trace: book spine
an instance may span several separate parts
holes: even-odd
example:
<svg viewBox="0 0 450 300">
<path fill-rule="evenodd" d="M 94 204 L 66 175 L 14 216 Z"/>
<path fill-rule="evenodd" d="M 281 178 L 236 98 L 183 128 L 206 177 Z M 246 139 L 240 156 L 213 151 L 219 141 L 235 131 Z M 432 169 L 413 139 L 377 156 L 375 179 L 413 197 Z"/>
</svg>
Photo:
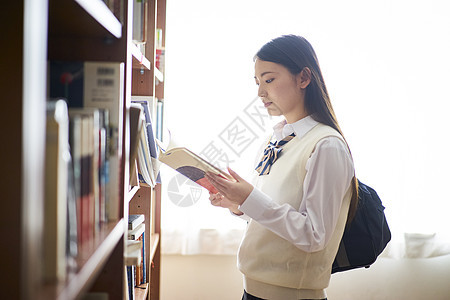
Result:
<svg viewBox="0 0 450 300">
<path fill-rule="evenodd" d="M 44 280 L 48 282 L 52 282 L 65 279 L 66 271 L 67 208 L 68 174 L 69 168 L 67 156 L 69 150 L 68 139 L 69 132 L 68 128 L 69 124 L 67 108 L 65 101 L 60 100 L 48 103 L 47 113 L 45 175 L 44 225 L 44 247 L 43 251 L 44 269 Z"/>
<path fill-rule="evenodd" d="M 126 267 L 127 271 L 127 275 L 128 291 L 129 298 L 130 300 L 134 300 L 135 298 L 134 284 L 135 280 L 135 266 L 128 266 Z"/>
<path fill-rule="evenodd" d="M 98 167 L 99 194 L 98 213 L 99 224 L 106 222 L 105 205 L 106 198 L 105 189 L 106 183 L 105 170 L 106 148 L 106 130 L 103 123 L 101 121 L 101 126 L 99 130 L 99 143 L 98 150 L 99 154 Z"/>
<path fill-rule="evenodd" d="M 90 175 L 92 176 L 90 184 L 92 185 L 92 198 L 90 219 L 93 230 L 93 235 L 96 236 L 98 235 L 100 228 L 100 215 L 99 211 L 100 207 L 100 184 L 99 171 L 100 147 L 99 143 L 100 135 L 100 119 L 98 110 L 93 110 L 90 116 L 89 121 L 89 129 L 92 137 L 89 139 L 90 143 L 90 153 L 92 153 L 91 170 Z"/>
<path fill-rule="evenodd" d="M 136 265 L 135 274 L 136 274 L 135 279 L 135 286 L 137 286 L 141 284 L 142 274 L 142 257 L 140 263 Z M 137 240 L 141 242 L 142 245 L 142 234 Z"/>
<path fill-rule="evenodd" d="M 73 164 L 73 160 L 70 153 L 68 154 L 69 160 L 68 185 L 67 200 L 67 229 L 66 246 L 67 256 L 72 262 L 76 258 L 78 254 L 77 225 L 77 201 L 75 189 L 75 184 Z"/>
<path fill-rule="evenodd" d="M 146 273 L 147 264 L 146 261 L 146 250 L 145 243 L 146 241 L 145 230 L 142 234 L 142 258 L 141 262 L 142 266 L 142 279 L 141 284 L 147 282 Z"/>
<path fill-rule="evenodd" d="M 137 240 L 142 234 L 145 230 L 145 224 L 140 224 L 135 230 L 131 231 L 128 232 L 128 239 L 131 240 Z"/>
<path fill-rule="evenodd" d="M 132 215 L 129 215 L 128 229 L 131 230 L 133 230 L 137 228 L 137 226 L 138 226 L 145 221 L 145 218 L 143 214 L 134 214 L 136 215 L 130 214 Z"/>
<path fill-rule="evenodd" d="M 117 221 L 119 217 L 120 204 L 119 189 L 119 182 L 120 166 L 119 157 L 121 157 L 121 144 L 119 138 L 121 134 L 122 124 L 120 123 L 121 117 L 119 113 L 123 103 L 124 63 L 104 62 L 84 62 L 84 84 L 83 103 L 84 107 L 93 107 L 106 109 L 109 111 L 110 137 L 109 154 L 110 158 L 109 163 L 109 180 L 108 184 L 109 194 L 106 204 L 107 215 L 107 219 L 111 221 Z"/>
<path fill-rule="evenodd" d="M 93 221 L 91 217 L 91 213 L 93 205 L 93 201 L 92 178 L 91 174 L 92 162 L 92 153 L 90 147 L 90 140 L 91 136 L 89 128 L 89 121 L 87 117 L 83 115 L 82 120 L 82 134 L 81 147 L 82 151 L 81 158 L 81 211 L 80 219 L 81 223 L 81 245 L 85 244 L 88 241 L 93 238 Z"/>
<path fill-rule="evenodd" d="M 72 160 L 73 180 L 75 203 L 75 211 L 70 211 L 71 218 L 75 217 L 76 221 L 77 242 L 77 246 L 81 245 L 82 238 L 81 205 L 82 201 L 81 182 L 81 130 L 82 132 L 81 123 L 81 117 L 77 115 L 70 117 L 69 137 L 69 141 L 71 152 Z"/>
<path fill-rule="evenodd" d="M 92 239 L 98 234 L 101 222 L 100 217 L 100 208 L 101 204 L 100 191 L 101 185 L 99 173 L 99 159 L 100 155 L 99 151 L 100 147 L 99 136 L 100 127 L 98 110 L 70 108 L 69 113 L 72 119 L 71 124 L 73 127 L 71 130 L 71 146 L 73 159 L 75 188 L 76 193 L 78 216 L 78 233 L 80 246 Z"/>
</svg>

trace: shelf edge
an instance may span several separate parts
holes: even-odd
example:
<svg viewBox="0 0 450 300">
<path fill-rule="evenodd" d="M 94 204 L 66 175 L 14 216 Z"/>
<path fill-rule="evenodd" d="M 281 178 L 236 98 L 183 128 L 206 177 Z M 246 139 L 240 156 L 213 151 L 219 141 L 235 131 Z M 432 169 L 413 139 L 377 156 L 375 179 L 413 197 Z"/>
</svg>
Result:
<svg viewBox="0 0 450 300">
<path fill-rule="evenodd" d="M 125 226 L 124 223 L 124 219 L 120 219 L 114 226 L 109 233 L 107 233 L 105 238 L 99 244 L 94 252 L 87 259 L 77 274 L 76 277 L 69 281 L 66 287 L 60 295 L 58 295 L 58 299 L 75 299 L 84 289 L 89 282 L 94 279 L 111 254 L 115 246 L 123 235 Z"/>
<path fill-rule="evenodd" d="M 155 76 L 159 81 L 163 82 L 164 80 L 164 76 L 162 72 L 157 68 L 155 66 L 154 71 Z"/>
<path fill-rule="evenodd" d="M 117 38 L 122 38 L 122 25 L 118 19 L 114 15 L 102 0 L 74 0 L 99 23 L 112 34 Z"/>
<path fill-rule="evenodd" d="M 128 192 L 127 194 L 127 198 L 128 204 L 136 194 L 140 188 L 140 186 L 133 186 Z"/>
<path fill-rule="evenodd" d="M 151 64 L 149 60 L 145 57 L 139 49 L 137 45 L 132 42 L 129 44 L 131 44 L 130 47 L 132 55 L 137 61 L 141 67 L 145 67 L 148 70 L 152 69 L 151 68 Z"/>
<path fill-rule="evenodd" d="M 150 245 L 150 261 L 153 261 L 153 257 L 155 256 L 156 250 L 158 246 L 160 239 L 160 237 L 158 233 L 153 233 L 151 234 Z"/>
</svg>

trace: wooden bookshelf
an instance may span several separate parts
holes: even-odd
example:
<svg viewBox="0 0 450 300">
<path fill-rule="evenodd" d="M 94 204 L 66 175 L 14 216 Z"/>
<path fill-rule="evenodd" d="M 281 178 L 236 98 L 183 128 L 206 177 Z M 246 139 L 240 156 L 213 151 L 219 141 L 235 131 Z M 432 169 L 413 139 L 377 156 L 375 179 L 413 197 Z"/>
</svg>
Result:
<svg viewBox="0 0 450 300">
<path fill-rule="evenodd" d="M 115 0 L 121 10 L 112 12 L 103 0 L 21 0 L 4 3 L 0 15 L 2 36 L 0 83 L 5 106 L 0 113 L 0 137 L 5 144 L 1 148 L 0 163 L 2 167 L 0 182 L 3 200 L 0 215 L 0 233 L 6 241 L 0 246 L 2 273 L 0 288 L 4 299 L 82 299 L 85 293 L 96 292 L 107 294 L 109 299 L 123 299 L 127 292 L 124 258 L 124 251 L 129 213 L 138 209 L 135 205 L 139 195 L 145 194 L 150 205 L 145 213 L 150 221 L 148 232 L 154 233 L 148 240 L 148 266 L 154 266 L 149 272 L 149 283 L 136 288 L 136 299 L 159 299 L 160 241 L 160 195 L 151 188 L 141 187 L 129 188 L 129 178 L 129 124 L 128 110 L 132 94 L 154 96 L 157 82 L 161 86 L 163 70 L 156 71 L 159 79 L 155 81 L 155 32 L 157 25 L 165 22 L 165 0 L 149 0 L 147 40 L 144 56 L 132 41 L 132 0 Z M 81 61 L 121 62 L 125 65 L 124 75 L 123 98 L 118 115 L 119 123 L 118 133 L 119 183 L 117 187 L 119 206 L 118 218 L 103 224 L 93 238 L 79 247 L 75 266 L 70 269 L 65 280 L 56 282 L 44 282 L 42 256 L 44 203 L 46 114 L 48 79 L 48 62 L 53 60 Z"/>
<path fill-rule="evenodd" d="M 159 42 L 164 48 L 165 42 L 165 28 L 166 0 L 149 0 L 148 3 L 147 27 L 144 47 L 131 44 L 133 60 L 132 69 L 131 95 L 136 96 L 152 96 L 154 101 L 163 101 L 164 79 L 164 70 L 156 68 L 157 35 L 156 33 L 158 29 L 162 29 L 161 41 Z M 161 232 L 160 227 L 161 217 L 160 213 L 161 209 L 161 184 L 151 187 L 145 184 L 141 184 L 138 191 L 131 189 L 128 195 L 131 195 L 128 210 L 129 214 L 145 214 L 146 249 L 147 275 L 148 282 L 146 289 L 135 288 L 136 299 L 159 299 L 161 258 L 160 248 L 161 242 Z M 154 127 L 158 120 L 152 120 Z M 143 49 L 142 53 L 139 48 Z"/>
</svg>

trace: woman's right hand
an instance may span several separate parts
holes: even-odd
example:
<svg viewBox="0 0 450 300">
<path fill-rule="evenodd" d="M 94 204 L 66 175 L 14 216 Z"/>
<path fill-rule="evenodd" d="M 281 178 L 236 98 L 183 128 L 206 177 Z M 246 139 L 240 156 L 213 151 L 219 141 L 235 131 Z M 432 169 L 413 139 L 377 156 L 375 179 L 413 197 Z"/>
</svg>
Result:
<svg viewBox="0 0 450 300">
<path fill-rule="evenodd" d="M 225 197 L 219 193 L 214 194 L 210 192 L 210 196 L 209 199 L 212 205 L 215 206 L 220 207 L 227 208 L 233 213 L 237 215 L 242 215 L 243 213 L 238 209 L 238 205 L 230 201 Z"/>
</svg>

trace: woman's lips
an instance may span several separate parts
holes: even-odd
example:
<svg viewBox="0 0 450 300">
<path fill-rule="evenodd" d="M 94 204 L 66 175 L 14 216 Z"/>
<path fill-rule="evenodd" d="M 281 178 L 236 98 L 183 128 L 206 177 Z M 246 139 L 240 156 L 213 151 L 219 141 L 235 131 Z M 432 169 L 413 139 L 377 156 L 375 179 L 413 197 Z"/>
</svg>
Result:
<svg viewBox="0 0 450 300">
<path fill-rule="evenodd" d="M 271 105 L 273 103 L 271 102 L 265 102 L 264 105 L 264 107 L 267 107 Z"/>
</svg>

